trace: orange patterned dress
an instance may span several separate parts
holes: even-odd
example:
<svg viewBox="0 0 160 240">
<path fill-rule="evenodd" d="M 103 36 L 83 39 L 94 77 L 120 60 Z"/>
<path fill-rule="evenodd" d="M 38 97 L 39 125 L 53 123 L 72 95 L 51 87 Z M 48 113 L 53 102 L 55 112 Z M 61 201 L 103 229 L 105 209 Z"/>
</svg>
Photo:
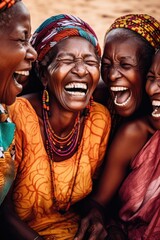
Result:
<svg viewBox="0 0 160 240">
<path fill-rule="evenodd" d="M 28 225 L 36 231 L 46 239 L 73 239 L 78 227 L 79 216 L 74 212 L 72 207 L 64 214 L 59 213 L 55 207 L 57 202 L 60 208 L 65 206 L 68 202 L 71 194 L 72 179 L 76 176 L 71 201 L 71 205 L 82 199 L 90 193 L 92 189 L 92 180 L 97 177 L 97 173 L 104 156 L 108 140 L 111 124 L 110 114 L 104 106 L 94 102 L 88 119 L 86 120 L 82 139 L 78 150 L 71 158 L 61 162 L 50 162 L 44 146 L 40 131 L 39 121 L 35 111 L 29 102 L 23 98 L 18 98 L 15 103 L 11 106 L 10 112 L 13 120 L 16 124 L 17 129 L 15 139 L 16 137 L 16 157 L 15 161 L 16 167 L 16 179 L 15 181 L 13 197 L 16 210 L 21 219 L 25 221 Z"/>
</svg>

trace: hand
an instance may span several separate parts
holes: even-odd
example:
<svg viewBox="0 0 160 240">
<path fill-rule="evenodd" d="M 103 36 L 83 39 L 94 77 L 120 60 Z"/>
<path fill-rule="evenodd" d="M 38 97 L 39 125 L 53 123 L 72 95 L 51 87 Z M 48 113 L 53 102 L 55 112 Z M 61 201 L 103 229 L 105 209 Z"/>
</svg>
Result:
<svg viewBox="0 0 160 240">
<path fill-rule="evenodd" d="M 107 232 L 104 226 L 104 222 L 103 217 L 100 211 L 96 208 L 92 208 L 88 214 L 83 218 L 82 219 L 77 233 L 74 239 L 75 240 L 98 240 L 103 240 L 106 238 L 107 234 Z"/>
</svg>

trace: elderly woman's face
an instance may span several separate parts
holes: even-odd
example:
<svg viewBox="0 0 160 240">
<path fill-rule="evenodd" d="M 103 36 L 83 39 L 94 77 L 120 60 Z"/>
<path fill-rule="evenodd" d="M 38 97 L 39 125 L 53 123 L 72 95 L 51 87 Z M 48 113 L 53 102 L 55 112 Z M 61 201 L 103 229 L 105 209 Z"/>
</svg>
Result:
<svg viewBox="0 0 160 240">
<path fill-rule="evenodd" d="M 90 42 L 86 40 L 81 37 L 70 37 L 62 41 L 57 45 L 57 52 L 56 56 L 48 67 L 48 87 L 50 92 L 58 101 L 62 107 L 70 111 L 75 111 L 84 109 L 87 105 L 92 94 L 97 85 L 100 75 L 99 64 L 99 60 L 95 52 L 95 48 Z"/>
<path fill-rule="evenodd" d="M 140 66 L 140 46 L 136 40 L 133 37 L 129 38 L 125 37 L 121 37 L 117 34 L 115 30 L 112 30 L 108 35 L 106 39 L 104 51 L 102 59 L 102 68 L 101 70 L 102 74 L 102 78 L 107 85 L 108 85 L 113 97 L 113 99 L 117 113 L 123 116 L 129 116 L 133 114 L 138 108 L 141 103 L 142 99 L 142 93 L 144 90 L 143 81 L 144 83 L 144 74 Z"/>
<path fill-rule="evenodd" d="M 0 103 L 4 103 L 8 105 L 12 104 L 15 101 L 16 95 L 20 93 L 22 89 L 22 85 L 17 82 L 17 78 L 18 74 L 23 74 L 28 75 L 30 70 L 32 61 L 34 61 L 37 55 L 35 51 L 29 43 L 29 40 L 31 31 L 30 20 L 30 16 L 28 11 L 22 2 L 18 2 L 11 8 L 15 8 L 15 12 L 11 19 L 9 24 L 5 26 L 0 29 Z"/>
<path fill-rule="evenodd" d="M 153 62 L 147 75 L 146 90 L 146 91 L 149 96 L 152 103 L 153 112 L 152 113 L 152 117 L 153 123 L 156 129 L 160 129 L 160 49 L 157 54 L 154 57 Z"/>
</svg>

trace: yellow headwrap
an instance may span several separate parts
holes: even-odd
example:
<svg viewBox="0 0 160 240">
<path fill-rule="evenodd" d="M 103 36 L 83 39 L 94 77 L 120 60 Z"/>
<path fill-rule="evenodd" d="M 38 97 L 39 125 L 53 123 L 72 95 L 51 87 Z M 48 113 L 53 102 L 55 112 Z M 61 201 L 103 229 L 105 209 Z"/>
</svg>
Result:
<svg viewBox="0 0 160 240">
<path fill-rule="evenodd" d="M 160 23 L 154 18 L 153 17 L 146 14 L 130 14 L 117 18 L 111 26 L 108 32 L 116 28 L 124 28 L 129 29 L 136 32 L 142 36 L 144 38 L 155 48 L 157 48 L 160 43 Z"/>
</svg>

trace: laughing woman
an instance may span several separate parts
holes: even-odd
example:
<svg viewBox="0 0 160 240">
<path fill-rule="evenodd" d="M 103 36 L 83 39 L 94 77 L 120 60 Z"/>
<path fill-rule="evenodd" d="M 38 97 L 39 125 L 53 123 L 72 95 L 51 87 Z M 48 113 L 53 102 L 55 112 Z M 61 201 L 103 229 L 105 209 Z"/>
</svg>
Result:
<svg viewBox="0 0 160 240">
<path fill-rule="evenodd" d="M 100 48 L 95 34 L 89 25 L 80 19 L 74 16 L 64 14 L 51 17 L 44 22 L 42 24 L 33 35 L 31 42 L 38 54 L 37 60 L 33 67 L 33 71 L 31 75 L 30 81 L 41 83 L 43 90 L 37 93 L 29 94 L 24 98 L 19 98 L 12 108 L 14 113 L 13 120 L 17 125 L 16 140 L 17 154 L 15 159 L 17 172 L 12 196 L 16 212 L 19 218 L 14 215 L 8 215 L 7 208 L 11 206 L 6 201 L 6 212 L 7 224 L 13 230 L 11 234 L 12 238 L 17 239 L 73 239 L 78 227 L 80 217 L 76 210 L 76 203 L 86 197 L 92 190 L 93 186 L 93 182 L 97 177 L 105 152 L 111 125 L 110 114 L 106 108 L 92 100 L 92 94 L 98 83 L 100 74 Z"/>
<path fill-rule="evenodd" d="M 0 2 L 0 204 L 1 204 L 9 190 L 14 179 L 14 165 L 15 149 L 14 142 L 15 124 L 10 121 L 9 114 L 9 106 L 15 101 L 16 97 L 22 90 L 22 85 L 17 82 L 18 73 L 22 74 L 25 70 L 28 75 L 31 67 L 31 63 L 36 60 L 36 53 L 34 49 L 30 46 L 29 40 L 31 32 L 30 19 L 30 15 L 28 11 L 24 5 L 20 0 L 10 0 L 6 1 L 2 0 Z"/>
<path fill-rule="evenodd" d="M 122 204 L 118 219 L 127 229 L 126 236 L 117 225 L 111 226 L 107 229 L 108 233 L 108 240 L 112 239 L 116 240 L 124 239 L 135 240 L 147 239 L 151 240 L 160 238 L 155 238 L 154 231 L 151 237 L 148 231 L 151 227 L 150 223 L 158 212 L 160 210 L 155 210 L 152 204 L 150 209 L 145 209 L 145 202 L 150 194 L 148 189 L 148 196 L 145 195 L 146 171 L 152 170 L 146 168 L 149 157 L 149 151 L 142 155 L 137 164 L 137 160 L 146 147 L 146 143 L 151 137 L 156 130 L 150 123 L 148 116 L 151 109 L 151 105 L 148 97 L 145 91 L 146 77 L 150 67 L 156 49 L 160 42 L 160 23 L 154 18 L 146 14 L 130 14 L 117 18 L 105 35 L 105 45 L 102 60 L 102 77 L 111 92 L 112 100 L 116 113 L 124 119 L 122 126 L 118 125 L 118 129 L 115 134 L 107 151 L 107 157 L 105 166 L 100 181 L 97 192 L 92 197 L 98 206 L 97 211 L 105 206 L 105 210 L 99 212 L 99 219 L 97 214 L 96 223 L 94 214 L 95 208 L 82 221 L 82 226 L 79 230 L 77 237 L 79 240 L 83 239 L 83 235 L 87 229 L 91 230 L 91 222 L 94 227 L 89 239 L 93 236 L 97 239 L 96 236 L 103 228 L 101 219 L 103 215 L 110 220 L 110 203 L 113 204 L 113 200 L 117 193 L 120 193 L 119 197 Z M 125 178 L 134 175 L 143 164 L 140 175 L 129 183 Z M 121 188 L 122 181 L 126 182 L 125 187 Z M 111 213 L 112 219 L 115 212 L 115 207 Z M 157 147 L 156 153 L 159 157 L 159 151 Z M 114 122 L 114 115 L 111 115 Z M 132 204 L 132 199 L 134 202 L 134 207 Z M 154 151 L 158 145 L 155 145 Z M 147 214 L 145 217 L 145 210 Z"/>
</svg>

